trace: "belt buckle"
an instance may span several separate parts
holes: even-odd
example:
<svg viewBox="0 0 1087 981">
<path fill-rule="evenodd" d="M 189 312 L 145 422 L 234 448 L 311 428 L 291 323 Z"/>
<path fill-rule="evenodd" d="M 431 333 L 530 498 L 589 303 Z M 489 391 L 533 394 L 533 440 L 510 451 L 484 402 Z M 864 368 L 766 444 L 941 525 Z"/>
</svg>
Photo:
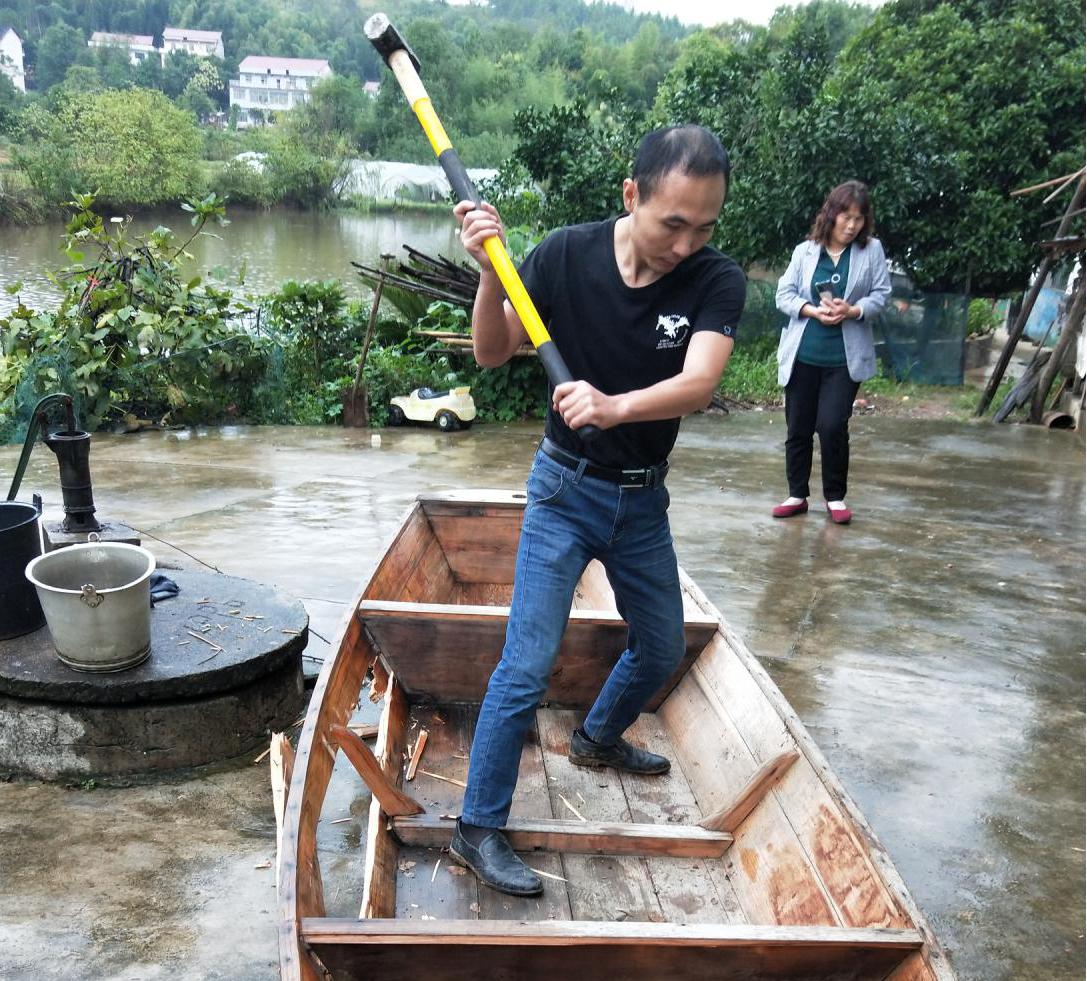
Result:
<svg viewBox="0 0 1087 981">
<path fill-rule="evenodd" d="M 655 484 L 656 468 L 653 467 L 630 470 L 622 470 L 623 479 L 621 486 L 625 488 L 652 488 Z"/>
</svg>

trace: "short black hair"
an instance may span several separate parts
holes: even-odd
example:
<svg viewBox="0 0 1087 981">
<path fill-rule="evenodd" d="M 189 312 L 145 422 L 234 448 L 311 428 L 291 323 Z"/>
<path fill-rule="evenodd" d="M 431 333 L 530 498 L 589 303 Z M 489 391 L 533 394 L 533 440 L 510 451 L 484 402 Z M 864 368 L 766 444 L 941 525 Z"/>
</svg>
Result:
<svg viewBox="0 0 1087 981">
<path fill-rule="evenodd" d="M 684 124 L 653 130 L 642 139 L 635 157 L 632 176 L 637 185 L 640 199 L 645 202 L 652 196 L 662 178 L 673 171 L 699 177 L 721 174 L 725 180 L 725 189 L 727 194 L 731 166 L 728 154 L 717 137 L 706 128 L 695 124 Z"/>
</svg>

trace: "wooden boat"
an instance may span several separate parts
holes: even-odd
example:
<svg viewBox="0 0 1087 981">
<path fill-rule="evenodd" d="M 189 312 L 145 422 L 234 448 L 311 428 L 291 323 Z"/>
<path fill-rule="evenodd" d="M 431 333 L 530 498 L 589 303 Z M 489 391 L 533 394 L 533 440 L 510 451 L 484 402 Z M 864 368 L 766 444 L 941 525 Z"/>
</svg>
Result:
<svg viewBox="0 0 1087 981">
<path fill-rule="evenodd" d="M 445 852 L 463 792 L 475 713 L 503 645 L 524 494 L 483 492 L 426 496 L 417 500 L 346 617 L 335 656 L 324 664 L 294 757 L 284 739 L 274 743 L 273 774 L 278 773 L 280 954 L 283 978 L 548 979 L 567 976 L 591 979 L 887 979 L 891 981 L 947 981 L 955 976 L 887 855 L 770 678 L 695 584 L 683 575 L 687 646 L 685 661 L 628 733 L 633 741 L 670 757 L 674 767 L 664 778 L 576 768 L 566 758 L 568 738 L 624 645 L 626 633 L 603 569 L 594 561 L 581 579 L 555 671 L 524 750 L 508 833 L 515 848 L 544 876 L 544 896 L 521 900 L 492 891 L 452 864 Z M 316 842 L 322 807 L 335 761 L 349 762 L 372 791 L 358 916 L 327 916 Z M 370 674 L 370 697 L 383 705 L 374 748 L 348 726 Z"/>
</svg>

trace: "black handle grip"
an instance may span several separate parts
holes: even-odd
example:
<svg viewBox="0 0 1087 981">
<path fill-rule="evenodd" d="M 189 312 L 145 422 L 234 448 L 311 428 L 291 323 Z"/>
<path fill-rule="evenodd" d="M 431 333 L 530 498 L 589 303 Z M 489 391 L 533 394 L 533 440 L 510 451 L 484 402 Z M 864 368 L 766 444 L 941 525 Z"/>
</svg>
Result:
<svg viewBox="0 0 1087 981">
<path fill-rule="evenodd" d="M 537 349 L 539 359 L 552 385 L 556 386 L 574 380 L 557 347 L 553 341 L 547 341 Z M 594 425 L 586 425 L 576 430 L 578 436 L 586 442 L 591 442 L 597 438 L 602 431 Z"/>
<path fill-rule="evenodd" d="M 450 148 L 442 152 L 439 156 L 439 162 L 451 186 L 457 201 L 469 200 L 478 206 L 480 199 L 478 192 L 468 175 L 467 171 L 455 149 Z"/>
</svg>

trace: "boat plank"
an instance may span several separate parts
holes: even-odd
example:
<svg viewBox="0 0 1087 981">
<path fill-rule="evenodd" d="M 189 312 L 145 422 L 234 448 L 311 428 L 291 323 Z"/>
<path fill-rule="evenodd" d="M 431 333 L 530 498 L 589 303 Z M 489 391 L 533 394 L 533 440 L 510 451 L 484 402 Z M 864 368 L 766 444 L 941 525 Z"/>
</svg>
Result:
<svg viewBox="0 0 1087 981">
<path fill-rule="evenodd" d="M 311 705 L 317 707 L 308 714 L 299 739 L 293 771 L 284 811 L 284 830 L 280 854 L 278 886 L 280 955 L 282 977 L 292 980 L 316 981 L 318 974 L 299 941 L 299 923 L 302 917 L 325 915 L 323 886 L 317 852 L 317 830 L 332 771 L 335 754 L 327 749 L 326 733 L 331 725 L 347 723 L 354 709 L 365 673 L 374 653 L 354 612 L 351 608 L 342 620 L 341 641 L 336 657 L 325 665 L 314 688 Z"/>
<path fill-rule="evenodd" d="M 453 607 L 436 604 L 363 601 L 358 612 L 379 649 L 387 666 L 397 673 L 410 696 L 438 701 L 480 703 L 504 646 L 509 610 L 504 607 Z M 564 634 L 544 703 L 588 709 L 595 699 L 627 641 L 627 624 L 613 612 L 574 611 Z M 656 708 L 700 654 L 717 627 L 703 616 L 685 623 L 686 651 L 680 666 L 646 705 L 650 711 Z"/>
<path fill-rule="evenodd" d="M 904 927 L 911 921 L 887 887 L 840 805 L 829 792 L 805 757 L 801 757 L 773 790 L 837 908 L 843 925 L 859 927 Z M 793 740 L 781 716 L 767 700 L 754 679 L 720 635 L 707 648 L 706 655 L 691 672 L 706 693 L 718 701 L 717 710 L 726 712 L 746 735 L 748 744 L 761 761 L 770 759 Z"/>
<path fill-rule="evenodd" d="M 411 705 L 408 729 L 408 744 L 413 743 L 421 729 L 429 731 L 426 749 L 414 779 L 406 786 L 431 814 L 459 814 L 467 770 L 470 724 L 468 706 Z M 404 847 L 400 848 L 397 875 L 396 917 L 407 920 L 438 919 L 473 919 L 477 914 L 479 888 L 475 877 L 455 865 L 443 846 L 438 848 Z"/>
<path fill-rule="evenodd" d="M 368 818 L 366 861 L 364 873 L 364 898 L 359 915 L 365 917 L 391 917 L 395 915 L 396 884 L 396 868 L 399 846 L 394 837 L 388 833 L 386 817 L 377 798 L 372 796 Z M 374 751 L 382 773 L 391 783 L 395 783 L 400 769 L 400 762 L 405 750 L 408 710 L 402 687 L 394 677 L 387 686 Z"/>
<path fill-rule="evenodd" d="M 609 822 L 629 822 L 631 818 L 622 785 L 615 771 L 608 769 L 590 769 L 576 766 L 567 759 L 570 735 L 581 720 L 581 713 L 549 709 L 537 711 L 537 724 L 553 814 L 577 818 L 570 808 L 576 809 L 585 820 Z M 566 854 L 561 857 L 567 880 L 572 915 L 575 919 L 604 921 L 629 920 L 660 922 L 665 918 L 643 858 L 624 856 L 587 856 Z"/>
<path fill-rule="evenodd" d="M 456 581 L 441 545 L 437 538 L 431 536 L 426 542 L 399 594 L 398 599 L 411 602 L 445 603 L 452 595 L 456 587 Z"/>
<path fill-rule="evenodd" d="M 776 799 L 767 797 L 735 833 L 734 846 L 721 862 L 747 919 L 753 923 L 839 926 L 839 922 L 820 880 Z M 712 813 L 731 803 L 759 765 L 729 718 L 718 711 L 690 674 L 672 694 L 658 713 L 676 748 L 676 758 L 703 813 Z"/>
<path fill-rule="evenodd" d="M 522 855 L 531 867 L 542 873 L 544 891 L 541 897 L 515 897 L 502 894 L 488 888 L 480 888 L 481 917 L 488 919 L 567 920 L 571 919 L 571 907 L 561 857 L 555 854 Z M 538 735 L 534 724 L 529 730 L 523 746 L 518 778 L 511 809 L 511 816 L 518 819 L 551 818 L 552 812 L 547 777 Z"/>
<path fill-rule="evenodd" d="M 365 598 L 401 599 L 404 586 L 411 576 L 422 552 L 434 536 L 422 507 L 416 505 L 409 514 L 376 568 L 364 593 Z"/>
<path fill-rule="evenodd" d="M 576 586 L 573 605 L 575 609 L 616 611 L 616 603 L 613 591 L 602 563 L 595 559 L 588 564 Z"/>
<path fill-rule="evenodd" d="M 395 931 L 372 921 L 304 920 L 304 935 L 336 978 L 420 976 L 430 981 L 477 981 L 483 964 L 487 978 L 503 981 L 550 981 L 563 976 L 599 981 L 703 981 L 707 978 L 757 978 L 761 981 L 881 981 L 921 942 L 917 931 L 805 930 L 791 932 L 771 927 L 703 927 L 703 932 L 661 924 L 558 922 L 525 924 L 481 921 L 395 924 Z"/>
<path fill-rule="evenodd" d="M 743 923 L 745 919 L 734 891 L 719 862 L 685 861 L 647 857 L 647 867 L 667 921 L 674 923 Z M 696 800 L 679 767 L 673 767 L 666 775 L 642 776 L 627 773 L 619 774 L 633 822 L 645 821 L 665 827 L 675 827 L 676 823 L 695 825 L 701 816 Z M 673 759 L 674 750 L 660 721 L 655 715 L 643 713 L 625 734 L 634 744 Z"/>
<path fill-rule="evenodd" d="M 731 834 L 723 832 L 710 832 L 696 825 L 637 823 L 582 822 L 574 819 L 530 819 L 511 816 L 502 830 L 515 850 L 585 854 L 622 854 L 686 859 L 721 856 L 732 842 Z M 392 830 L 404 844 L 437 847 L 449 841 L 455 824 L 451 819 L 424 815 L 409 815 L 391 819 Z M 532 862 L 544 857 L 533 855 Z"/>
<path fill-rule="evenodd" d="M 432 508 L 428 508 L 431 526 L 445 554 L 454 575 L 459 582 L 487 582 L 512 583 L 521 525 L 521 512 L 504 509 L 497 514 L 488 518 L 458 514 L 442 514 Z"/>
<path fill-rule="evenodd" d="M 460 605 L 471 605 L 509 607 L 512 596 L 512 585 L 504 583 L 470 582 L 458 582 L 450 598 L 450 602 Z"/>
</svg>

